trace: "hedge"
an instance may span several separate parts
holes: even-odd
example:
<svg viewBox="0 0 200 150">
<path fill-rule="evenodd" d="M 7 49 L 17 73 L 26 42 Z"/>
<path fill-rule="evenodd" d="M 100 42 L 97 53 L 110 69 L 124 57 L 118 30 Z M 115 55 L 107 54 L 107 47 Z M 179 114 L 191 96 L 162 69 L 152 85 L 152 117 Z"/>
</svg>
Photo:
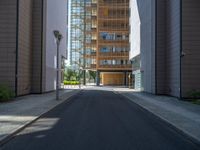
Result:
<svg viewBox="0 0 200 150">
<path fill-rule="evenodd" d="M 65 80 L 64 83 L 64 85 L 79 85 L 80 82 L 78 81 L 69 81 Z"/>
</svg>

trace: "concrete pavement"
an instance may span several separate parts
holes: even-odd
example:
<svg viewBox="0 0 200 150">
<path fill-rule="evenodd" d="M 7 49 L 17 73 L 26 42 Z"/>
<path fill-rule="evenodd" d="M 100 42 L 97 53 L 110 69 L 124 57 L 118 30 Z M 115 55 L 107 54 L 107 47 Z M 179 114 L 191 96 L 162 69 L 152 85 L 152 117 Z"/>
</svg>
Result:
<svg viewBox="0 0 200 150">
<path fill-rule="evenodd" d="M 55 100 L 55 93 L 53 92 L 44 94 L 32 95 L 25 96 L 17 98 L 16 99 L 16 100 L 11 102 L 5 103 L 1 103 L 0 106 L 0 145 L 9 139 L 16 133 L 37 119 L 44 113 L 50 110 L 78 92 L 80 90 L 61 90 L 60 93 L 61 99 L 58 101 Z"/>
<path fill-rule="evenodd" d="M 15 138 L 0 148 L 2 150 L 76 150 L 196 150 L 200 148 L 186 137 L 157 117 L 156 117 L 136 104 L 124 97 L 111 91 L 105 91 L 102 89 L 97 90 L 93 88 L 89 89 L 86 89 L 72 98 L 69 103 L 64 103 L 44 115 L 38 120 L 15 136 Z"/>
<path fill-rule="evenodd" d="M 196 143 L 200 143 L 200 105 L 193 104 L 189 102 L 181 100 L 178 100 L 177 98 L 166 96 L 158 96 L 146 93 L 138 92 L 131 89 L 123 88 L 113 88 L 113 90 L 120 94 L 121 94 L 140 106 L 145 109 L 162 119 L 164 120 L 173 127 L 174 127 L 184 134 L 196 141 Z"/>
</svg>

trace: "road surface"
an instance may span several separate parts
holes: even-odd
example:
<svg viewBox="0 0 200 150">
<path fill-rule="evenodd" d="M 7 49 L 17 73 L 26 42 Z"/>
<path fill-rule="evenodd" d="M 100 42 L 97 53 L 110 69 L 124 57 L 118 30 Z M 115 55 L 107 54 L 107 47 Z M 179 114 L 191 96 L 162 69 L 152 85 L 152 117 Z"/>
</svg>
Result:
<svg viewBox="0 0 200 150">
<path fill-rule="evenodd" d="M 0 148 L 2 150 L 195 150 L 199 149 L 197 145 L 193 144 L 189 139 L 170 127 L 163 121 L 144 110 L 140 107 L 127 99 L 111 91 L 95 90 L 84 90 L 79 94 L 71 98 L 70 102 L 67 102 L 62 104 L 43 116 L 37 121 L 18 134 L 10 141 Z"/>
</svg>

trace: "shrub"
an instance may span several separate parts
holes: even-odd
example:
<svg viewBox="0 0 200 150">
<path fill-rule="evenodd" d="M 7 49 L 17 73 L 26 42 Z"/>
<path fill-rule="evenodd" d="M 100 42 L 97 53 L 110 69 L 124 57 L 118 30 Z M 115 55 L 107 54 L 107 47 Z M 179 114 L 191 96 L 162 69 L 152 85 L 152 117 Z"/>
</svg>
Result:
<svg viewBox="0 0 200 150">
<path fill-rule="evenodd" d="M 200 105 L 200 100 L 193 100 L 192 103 L 198 105 Z"/>
<path fill-rule="evenodd" d="M 66 81 L 65 79 L 64 84 L 65 85 L 69 85 L 69 81 Z"/>
<path fill-rule="evenodd" d="M 200 91 L 195 90 L 191 90 L 193 91 L 188 92 L 189 97 L 194 98 L 192 99 L 196 99 L 200 98 Z"/>
<path fill-rule="evenodd" d="M 67 81 L 66 79 L 63 83 L 65 84 L 63 85 L 78 85 L 79 83 L 79 81 Z"/>
<path fill-rule="evenodd" d="M 0 102 L 4 102 L 12 99 L 13 97 L 14 99 L 14 93 L 6 86 L 0 86 Z"/>
</svg>

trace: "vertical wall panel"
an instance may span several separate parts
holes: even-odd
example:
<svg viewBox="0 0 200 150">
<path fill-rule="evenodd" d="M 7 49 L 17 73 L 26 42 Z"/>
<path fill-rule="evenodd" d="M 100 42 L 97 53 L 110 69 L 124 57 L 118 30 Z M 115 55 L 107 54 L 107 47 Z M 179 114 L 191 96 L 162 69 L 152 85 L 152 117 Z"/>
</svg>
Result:
<svg viewBox="0 0 200 150">
<path fill-rule="evenodd" d="M 0 85 L 6 85 L 10 87 L 13 91 L 14 93 L 15 89 L 15 78 L 16 52 L 16 34 L 17 14 L 17 0 L 0 0 Z"/>
<path fill-rule="evenodd" d="M 156 94 L 165 94 L 166 86 L 166 0 L 157 0 L 157 17 L 156 21 L 157 23 L 156 28 L 157 26 L 156 41 L 156 81 Z"/>
<path fill-rule="evenodd" d="M 141 40 L 140 42 L 141 60 L 141 68 L 144 91 L 152 93 L 155 93 L 155 0 L 137 0 L 137 5 L 140 18 L 141 25 L 140 30 L 140 36 Z"/>
<path fill-rule="evenodd" d="M 187 97 L 189 96 L 188 92 L 190 92 L 194 90 L 200 91 L 200 1 L 198 0 L 183 0 L 183 9 L 182 7 L 183 13 L 183 38 L 182 36 L 183 42 L 183 52 L 186 55 L 182 57 L 182 91 L 183 97 Z"/>
<path fill-rule="evenodd" d="M 32 27 L 32 46 L 33 50 L 32 55 L 32 89 L 32 93 L 38 93 L 42 92 L 42 82 L 41 84 L 42 78 L 42 73 L 41 75 L 42 67 L 42 50 L 43 52 L 42 43 L 42 27 L 43 29 L 42 20 L 42 9 L 43 11 L 42 5 L 42 1 L 44 0 L 34 0 L 33 3 L 33 10 Z"/>
<path fill-rule="evenodd" d="M 67 41 L 66 37 L 67 33 L 67 0 L 59 0 L 59 2 L 54 0 L 46 0 L 46 7 L 44 11 L 45 11 L 44 25 L 45 43 L 44 42 L 45 48 L 45 58 L 44 62 L 45 68 L 45 91 L 50 91 L 55 90 L 56 86 L 56 56 L 57 58 L 56 49 L 56 45 L 53 33 L 54 30 L 59 30 L 63 36 L 63 38 L 60 44 L 60 48 L 59 53 L 60 51 L 59 59 L 60 65 L 61 67 L 61 60 L 62 56 L 66 58 L 66 53 L 67 47 L 66 45 Z M 61 78 L 61 73 L 60 75 L 60 80 Z"/>
<path fill-rule="evenodd" d="M 22 95 L 29 94 L 31 90 L 31 82 L 32 68 L 31 70 L 32 64 L 31 66 L 32 58 L 32 0 L 19 0 L 19 24 L 18 47 L 18 86 L 17 91 L 18 89 L 18 95 Z"/>
<path fill-rule="evenodd" d="M 166 93 L 173 96 L 178 97 L 180 96 L 180 0 L 168 0 L 167 3 L 167 31 L 166 29 L 167 35 L 167 48 L 166 53 L 167 59 L 166 61 L 167 65 L 166 67 L 167 71 L 166 76 L 167 74 L 166 83 L 167 81 L 166 88 Z"/>
</svg>

